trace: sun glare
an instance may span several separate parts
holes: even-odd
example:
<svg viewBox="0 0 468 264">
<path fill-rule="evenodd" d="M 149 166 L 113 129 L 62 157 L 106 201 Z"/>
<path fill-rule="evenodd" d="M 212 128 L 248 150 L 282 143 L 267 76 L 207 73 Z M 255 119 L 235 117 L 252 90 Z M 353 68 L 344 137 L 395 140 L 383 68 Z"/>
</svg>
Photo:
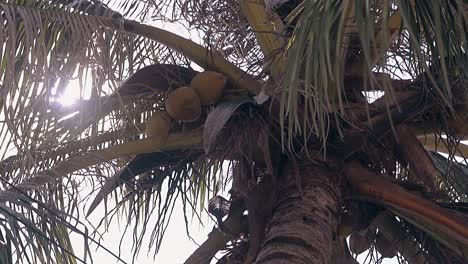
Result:
<svg viewBox="0 0 468 264">
<path fill-rule="evenodd" d="M 78 103 L 82 100 L 87 100 L 90 98 L 91 94 L 91 82 L 87 80 L 85 82 L 81 88 L 78 80 L 72 80 L 74 81 L 70 81 L 67 87 L 63 93 L 62 95 L 61 95 L 54 100 L 62 105 L 62 106 L 67 107 L 74 105 Z"/>
</svg>

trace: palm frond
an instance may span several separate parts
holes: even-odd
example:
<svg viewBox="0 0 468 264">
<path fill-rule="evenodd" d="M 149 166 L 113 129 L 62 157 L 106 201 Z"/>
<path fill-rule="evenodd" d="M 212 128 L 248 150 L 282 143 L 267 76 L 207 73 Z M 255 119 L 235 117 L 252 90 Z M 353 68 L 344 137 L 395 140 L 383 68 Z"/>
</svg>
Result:
<svg viewBox="0 0 468 264">
<path fill-rule="evenodd" d="M 345 77 L 351 75 L 360 75 L 369 82 L 371 87 L 377 84 L 373 73 L 386 72 L 397 76 L 407 76 L 414 80 L 424 73 L 428 80 L 424 86 L 433 92 L 436 99 L 442 106 L 450 108 L 454 106 L 450 75 L 466 79 L 468 70 L 466 17 L 463 4 L 458 1 L 431 2 L 403 1 L 356 1 L 354 11 L 355 31 L 343 29 L 349 15 L 345 11 L 344 1 L 307 1 L 303 6 L 303 10 L 297 17 L 297 24 L 293 35 L 289 41 L 287 53 L 289 66 L 282 87 L 280 120 L 290 145 L 293 135 L 301 135 L 306 139 L 310 133 L 317 135 L 323 142 L 327 138 L 331 116 L 341 115 L 347 102 L 346 95 L 350 93 L 343 84 Z M 341 56 L 343 41 L 348 45 L 345 56 Z M 391 94 L 392 90 L 385 87 L 385 93 Z M 387 105 L 392 100 L 392 96 L 388 96 Z M 370 86 L 363 86 L 360 91 L 364 91 Z M 345 119 L 343 123 L 352 121 Z"/>
<path fill-rule="evenodd" d="M 5 232 L 5 239 L 6 245 L 11 247 L 10 252 L 13 252 L 12 257 L 17 260 L 24 263 L 44 262 L 51 261 L 55 263 L 86 263 L 86 259 L 90 253 L 89 244 L 85 244 L 84 253 L 84 257 L 78 256 L 74 254 L 67 229 L 79 235 L 85 241 L 91 242 L 102 248 L 118 259 L 118 257 L 106 248 L 101 245 L 96 239 L 88 235 L 84 224 L 71 215 L 67 214 L 65 207 L 57 207 L 51 204 L 49 199 L 52 199 L 53 194 L 40 198 L 46 200 L 49 204 L 43 202 L 34 198 L 27 194 L 18 190 L 14 192 L 3 192 L 3 198 L 0 207 L 1 220 L 0 225 Z"/>
<path fill-rule="evenodd" d="M 177 150 L 175 153 L 159 152 L 138 155 L 129 162 L 123 169 L 113 176 L 109 178 L 94 199 L 89 208 L 87 214 L 88 216 L 99 204 L 99 203 L 118 187 L 138 176 L 159 167 L 167 166 L 173 163 L 179 164 L 184 163 L 183 160 L 188 159 L 187 163 L 191 162 L 192 159 L 196 158 L 202 153 L 196 152 L 188 156 L 191 158 L 188 158 Z"/>
<path fill-rule="evenodd" d="M 112 27 L 112 23 L 104 18 L 92 17 L 81 19 L 79 15 L 68 15 L 60 11 L 50 11 L 27 8 L 6 4 L 2 4 L 3 13 L 6 23 L 2 30 L 2 42 L 4 46 L 2 57 L 2 100 L 4 120 L 2 124 L 2 139 L 6 140 L 7 135 L 9 144 L 2 145 L 3 156 L 12 145 L 20 151 L 25 151 L 34 146 L 57 144 L 57 138 L 68 140 L 76 138 L 76 134 L 63 132 L 62 122 L 47 108 L 51 101 L 63 95 L 66 85 L 71 78 L 78 73 L 80 82 L 86 74 L 92 75 L 95 86 L 91 89 L 96 93 L 102 93 L 105 85 L 109 86 L 108 91 L 127 74 L 132 72 L 135 68 L 157 59 L 165 53 L 170 53 L 167 48 L 137 37 L 115 31 L 107 30 L 103 27 Z M 24 50 L 20 57 L 16 57 L 14 50 Z M 177 63 L 171 59 L 178 57 L 170 55 L 167 61 Z M 150 54 L 155 57 L 141 57 L 145 54 Z M 94 113 L 98 112 L 100 108 L 95 108 Z M 20 94 L 32 95 L 24 97 Z M 28 152 L 19 154 L 28 155 Z"/>
<path fill-rule="evenodd" d="M 467 178 L 468 172 L 468 165 L 458 162 L 452 160 L 443 156 L 437 152 L 431 151 L 430 153 L 436 167 L 441 175 L 443 182 L 444 186 L 448 189 L 448 193 L 457 201 L 464 202 L 468 202 L 468 182 Z"/>
<path fill-rule="evenodd" d="M 342 97 L 344 70 L 340 54 L 342 50 L 340 45 L 333 46 L 333 43 L 341 43 L 343 36 L 336 33 L 344 32 L 342 29 L 346 20 L 341 17 L 349 15 L 343 11 L 344 7 L 342 2 L 332 1 L 307 1 L 297 23 L 294 33 L 289 42 L 287 53 L 289 67 L 284 80 L 281 100 L 280 121 L 288 138 L 287 144 L 291 144 L 292 135 L 302 135 L 304 139 L 308 139 L 310 133 L 320 136 L 324 143 L 328 133 L 329 119 L 328 113 L 337 113 L 338 108 L 342 109 Z M 301 113 L 300 117 L 297 113 Z"/>
<path fill-rule="evenodd" d="M 185 219 L 190 211 L 200 218 L 197 204 L 200 203 L 202 208 L 204 203 L 218 192 L 219 183 L 229 175 L 227 171 L 211 169 L 212 168 L 221 167 L 216 160 L 210 160 L 199 151 L 194 151 L 192 156 L 185 157 L 181 151 L 164 154 L 165 158 L 162 158 L 156 153 L 139 157 L 124 170 L 108 180 L 98 194 L 93 202 L 95 206 L 101 201 L 107 202 L 113 192 L 119 197 L 118 202 L 114 208 L 105 211 L 106 218 L 110 221 L 122 211 L 127 220 L 125 230 L 129 228 L 133 229 L 133 254 L 135 259 L 141 249 L 145 237 L 149 237 L 150 241 L 148 249 L 152 249 L 155 255 L 157 253 L 174 210 L 183 210 Z M 181 209 L 174 208 L 180 202 L 182 201 Z M 123 240 L 127 230 L 122 235 Z M 210 172 L 203 171 L 210 168 Z M 148 167 L 148 162 L 152 164 Z"/>
<path fill-rule="evenodd" d="M 70 216 L 78 212 L 78 186 L 90 180 L 76 178 L 77 175 L 105 176 L 113 174 L 116 168 L 112 163 L 92 168 L 86 167 L 103 160 L 98 156 L 80 156 L 79 153 L 88 150 L 100 151 L 109 147 L 119 148 L 124 151 L 109 159 L 138 154 L 129 150 L 137 142 L 129 142 L 141 133 L 141 124 L 147 117 L 148 112 L 160 107 L 164 97 L 161 91 L 171 89 L 170 84 L 163 87 L 149 87 L 159 89 L 159 96 L 148 98 L 139 98 L 140 94 L 132 94 L 124 104 L 123 89 L 114 95 L 112 91 L 132 85 L 131 78 L 120 87 L 120 82 L 145 65 L 161 62 L 173 65 L 182 65 L 190 63 L 182 56 L 173 52 L 167 47 L 145 38 L 136 36 L 118 25 L 121 19 L 92 16 L 84 16 L 80 13 L 90 11 L 87 6 L 84 10 L 72 5 L 69 9 L 60 8 L 54 9 L 51 3 L 46 11 L 41 4 L 24 7 L 3 2 L 0 6 L 0 14 L 5 19 L 0 34 L 3 47 L 0 56 L 1 65 L 0 74 L 2 92 L 0 97 L 2 125 L 1 131 L 2 149 L 2 155 L 15 154 L 1 163 L 8 180 L 2 183 L 4 189 L 27 187 L 30 196 L 38 201 L 46 200 L 51 204 L 68 204 L 66 210 Z M 16 254 L 22 260 L 26 253 L 44 263 L 49 260 L 73 263 L 75 258 L 69 250 L 69 243 L 61 229 L 51 228 L 60 224 L 55 218 L 37 217 L 40 211 L 18 211 L 5 206 L 5 214 L 14 216 L 5 226 Z M 65 94 L 67 84 L 74 78 L 81 82 L 80 91 L 90 90 L 93 96 L 76 110 L 66 109 L 61 113 L 50 107 L 53 100 Z M 181 40 L 195 47 L 195 52 L 189 53 L 201 64 L 218 66 L 219 62 L 228 67 L 231 73 L 238 75 L 232 80 L 243 80 L 251 78 L 218 55 L 215 63 L 208 62 L 210 51 L 163 31 L 156 31 L 173 40 L 168 42 L 175 49 Z M 220 177 L 215 169 L 221 166 L 211 163 L 203 166 L 204 171 L 198 172 L 199 183 L 190 185 L 193 191 L 185 190 L 196 195 L 202 201 L 210 195 L 198 186 L 212 187 Z M 162 217 L 152 234 L 157 249 L 172 211 L 175 196 L 168 194 L 166 204 L 158 214 Z M 135 192 L 124 199 L 135 203 L 139 209 L 143 196 L 146 203 L 155 197 L 155 204 L 162 202 L 161 193 L 153 190 L 141 197 L 141 192 Z M 166 168 L 169 174 L 179 171 L 171 181 L 170 193 L 179 188 L 186 174 L 194 170 L 193 164 L 182 169 Z M 16 223 L 27 222 L 26 235 L 10 232 L 22 228 Z M 52 167 L 57 168 L 60 175 L 53 173 L 52 177 L 39 174 Z M 37 234 L 43 237 L 57 238 L 55 244 L 48 240 L 35 239 Z M 143 28 L 137 23 L 129 22 L 131 28 L 137 32 Z M 144 213 L 146 221 L 153 205 L 146 204 Z M 66 176 L 68 172 L 85 169 L 73 176 Z M 175 85 L 177 80 L 159 71 Z M 50 222 L 50 226 L 36 224 L 45 219 Z M 249 88 L 256 89 L 257 83 L 251 79 Z M 144 211 L 133 209 L 130 215 L 137 215 Z M 67 112 L 72 114 L 78 112 L 75 117 L 62 116 Z M 207 182 L 201 179 L 205 174 L 210 175 Z M 85 87 L 84 83 L 90 80 L 92 87 Z M 143 140 L 141 146 L 150 146 L 147 141 Z M 153 38 L 161 40 L 161 36 L 153 34 Z M 141 245 L 141 240 L 137 240 L 135 246 Z M 24 257 L 25 262 L 35 262 Z M 63 0 L 57 5 L 66 5 Z M 36 225 L 40 228 L 28 230 Z M 103 115 L 97 114 L 104 108 Z M 74 227 L 73 232 L 81 231 Z M 167 71 L 177 75 L 175 71 Z M 152 27 L 142 27 L 146 30 Z"/>
<path fill-rule="evenodd" d="M 67 14 L 59 11 L 47 11 L 35 9 L 30 9 L 12 5 L 4 5 L 4 10 L 19 10 L 24 13 L 31 14 L 25 18 L 38 19 L 37 23 L 33 23 L 27 26 L 34 31 L 38 31 L 39 36 L 24 34 L 26 40 L 32 39 L 36 39 L 45 34 L 49 34 L 48 30 L 42 30 L 42 23 L 41 19 L 45 19 L 45 24 L 49 23 L 57 30 L 65 31 L 65 36 L 69 35 L 78 41 L 68 43 L 72 46 L 66 46 L 74 50 L 81 50 L 87 54 L 92 54 L 86 56 L 94 60 L 97 54 L 93 54 L 86 47 L 94 42 L 81 41 L 90 39 L 97 38 L 98 42 L 100 37 L 98 33 L 106 32 L 106 28 L 115 30 L 119 30 L 115 20 L 90 16 L 85 20 L 80 20 L 80 16 Z M 230 77 L 241 86 L 252 91 L 258 90 L 258 84 L 251 78 L 240 70 L 218 55 L 213 55 L 214 62 L 209 62 L 210 59 L 205 58 L 205 51 L 202 47 L 162 30 L 144 26 L 134 22 L 126 21 L 124 27 L 131 32 L 139 33 L 146 32 L 144 35 L 151 37 L 170 45 L 171 47 L 182 50 L 199 63 L 208 67 L 213 67 L 225 72 Z M 66 140 L 80 135 L 65 132 L 61 126 L 70 122 L 59 123 L 57 117 L 53 116 L 47 111 L 33 111 L 35 115 L 28 116 L 22 120 L 21 125 L 29 127 L 37 127 L 37 133 L 32 132 L 25 128 L 18 130 L 24 132 L 18 133 L 17 127 L 15 131 L 11 125 L 15 123 L 10 119 L 21 119 L 21 116 L 8 117 L 4 124 L 8 125 L 8 130 L 12 135 L 10 142 L 20 141 L 16 148 L 22 150 L 30 148 L 33 145 L 40 146 L 45 144 L 41 141 L 54 136 L 62 140 Z M 4 71 L 4 75 L 6 91 L 11 90 L 11 93 L 25 93 L 25 89 L 29 89 L 28 83 L 33 83 L 37 88 L 41 95 L 33 102 L 20 101 L 19 104 L 24 105 L 27 103 L 43 107 L 49 103 L 51 93 L 59 93 L 60 87 L 54 92 L 50 86 L 44 84 L 57 81 L 55 77 L 46 74 L 43 76 L 38 76 L 19 86 L 20 90 L 14 89 L 16 82 L 10 77 L 13 73 L 22 78 L 26 76 L 31 79 L 35 75 L 27 74 L 19 69 L 13 72 Z M 46 57 L 56 58 L 60 55 L 69 57 L 66 61 L 70 61 L 80 56 L 80 52 L 75 53 L 75 57 L 67 56 L 70 54 L 56 54 L 53 48 Z M 17 37 L 15 31 L 8 31 L 9 27 L 6 27 L 6 33 L 10 33 L 8 43 Z M 98 123 L 92 126 L 90 132 L 96 134 L 97 125 L 103 125 L 105 120 L 101 121 L 98 117 Z M 95 93 L 101 93 L 103 82 L 96 79 L 92 82 L 99 84 Z M 116 56 L 131 57 L 126 52 L 122 53 L 114 49 L 108 52 L 115 52 Z M 59 71 L 47 68 L 47 62 L 45 68 L 36 71 L 37 76 L 42 72 Z M 12 23 L 17 20 L 20 24 L 22 20 L 7 12 L 6 16 L 11 17 Z M 77 27 L 68 28 L 75 23 L 80 23 L 80 31 L 76 32 L 72 31 Z M 38 118 L 47 120 L 45 127 L 35 122 Z M 26 110 L 19 112 L 12 110 L 14 115 L 25 114 L 32 110 Z M 114 34 L 118 37 L 127 34 L 116 31 L 108 34 Z M 107 83 L 112 82 L 113 78 L 104 74 Z M 54 63 L 52 67 L 63 67 L 58 63 Z M 25 138 L 33 136 L 34 140 L 24 140 L 24 136 Z M 37 117 L 38 113 L 45 113 L 45 117 L 41 116 Z M 118 46 L 117 42 L 106 48 Z M 99 107 L 94 111 L 90 114 L 99 112 Z M 26 53 L 22 55 L 27 58 L 30 53 Z M 88 65 L 79 64 L 85 69 Z M 122 63 L 115 63 L 123 67 Z M 15 58 L 10 56 L 9 61 Z M 36 24 L 41 25 L 36 29 Z M 184 43 L 184 48 L 179 44 Z M 50 145 L 55 143 L 46 142 Z M 11 66 L 4 69 L 11 69 Z M 123 70 L 116 70 L 120 73 Z M 144 51 L 143 55 L 149 51 Z M 94 104 L 99 104 L 99 102 L 94 102 Z M 47 134 L 47 136 L 42 136 L 42 134 Z M 53 45 L 60 46 L 58 43 Z M 94 74 L 101 77 L 100 74 Z M 9 94 L 7 92 L 5 99 Z M 7 66 L 8 60 L 5 61 Z M 18 37 L 22 37 L 21 33 Z"/>
</svg>

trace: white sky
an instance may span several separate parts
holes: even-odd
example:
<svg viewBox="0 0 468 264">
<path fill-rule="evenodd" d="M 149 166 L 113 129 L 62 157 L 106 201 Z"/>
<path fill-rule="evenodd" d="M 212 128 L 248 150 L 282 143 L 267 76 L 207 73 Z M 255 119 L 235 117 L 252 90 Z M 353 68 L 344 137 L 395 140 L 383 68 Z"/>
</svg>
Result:
<svg viewBox="0 0 468 264">
<path fill-rule="evenodd" d="M 186 236 L 185 224 L 180 203 L 175 209 L 161 247 L 159 253 L 153 261 L 153 250 L 148 253 L 147 243 L 141 248 L 140 255 L 137 259 L 136 263 L 146 264 L 163 263 L 183 263 L 198 246 Z M 114 221 L 111 225 L 108 233 L 104 236 L 104 240 L 103 244 L 115 253 L 118 252 L 118 244 L 120 241 L 123 230 L 119 228 L 117 221 Z M 205 217 L 205 227 L 200 226 L 196 218 L 192 223 L 190 233 L 196 242 L 200 244 L 207 238 L 207 234 L 213 229 L 213 222 Z M 122 246 L 121 258 L 130 263 L 132 259 L 132 252 L 131 247 L 132 245 L 131 230 L 130 230 L 125 241 Z M 101 249 L 93 255 L 94 263 L 118 263 L 113 257 Z M 99 217 L 93 213 L 92 217 L 94 224 L 98 222 Z M 82 244 L 82 239 L 77 237 L 76 241 L 80 249 Z M 149 231 L 150 233 L 152 226 L 148 225 Z"/>
</svg>

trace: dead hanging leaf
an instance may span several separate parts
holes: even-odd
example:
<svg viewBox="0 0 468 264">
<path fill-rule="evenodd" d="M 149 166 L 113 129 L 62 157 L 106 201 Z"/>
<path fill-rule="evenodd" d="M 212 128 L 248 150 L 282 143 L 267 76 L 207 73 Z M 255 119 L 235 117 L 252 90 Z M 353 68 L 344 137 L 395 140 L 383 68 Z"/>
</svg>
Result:
<svg viewBox="0 0 468 264">
<path fill-rule="evenodd" d="M 175 65 L 167 64 L 153 64 L 155 65 L 150 65 L 138 70 L 125 81 L 120 87 L 117 92 L 120 96 L 124 96 L 160 90 L 164 91 L 189 84 L 191 79 L 195 76 L 197 72 L 187 68 Z"/>
<path fill-rule="evenodd" d="M 205 122 L 204 131 L 204 145 L 205 153 L 209 153 L 212 147 L 215 143 L 217 137 L 219 133 L 226 124 L 230 118 L 237 109 L 244 104 L 249 103 L 253 103 L 252 99 L 239 99 L 241 100 L 223 102 L 219 103 L 214 110 L 209 113 Z"/>
<path fill-rule="evenodd" d="M 171 152 L 157 152 L 138 155 L 134 158 L 120 171 L 107 179 L 105 183 L 98 193 L 88 209 L 87 215 L 88 217 L 107 196 L 124 183 L 141 174 L 160 166 L 181 162 L 182 160 L 189 161 L 195 159 L 200 156 L 201 152 L 199 151 L 195 151 L 189 155 L 187 155 L 187 151 L 182 152 L 180 151 L 175 151 Z"/>
<path fill-rule="evenodd" d="M 92 202 L 87 212 L 86 216 L 89 216 L 102 201 L 113 191 L 125 182 L 147 170 L 152 168 L 158 165 L 161 161 L 169 155 L 163 152 L 156 152 L 154 153 L 138 155 L 134 158 L 121 170 L 112 176 L 108 178 Z"/>
</svg>

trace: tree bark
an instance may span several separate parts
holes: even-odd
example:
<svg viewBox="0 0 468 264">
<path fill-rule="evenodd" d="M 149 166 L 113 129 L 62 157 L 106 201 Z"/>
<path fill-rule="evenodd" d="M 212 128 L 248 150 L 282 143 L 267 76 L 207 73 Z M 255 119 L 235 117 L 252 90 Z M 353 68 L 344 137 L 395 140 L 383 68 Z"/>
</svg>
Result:
<svg viewBox="0 0 468 264">
<path fill-rule="evenodd" d="M 332 252 L 333 244 L 337 238 L 336 231 L 341 196 L 336 173 L 316 163 L 309 162 L 305 164 L 295 164 L 291 163 L 286 166 L 281 177 L 282 182 L 279 188 L 278 201 L 268 226 L 264 241 L 255 263 L 281 264 L 290 263 L 309 263 L 324 264 L 332 263 Z M 302 191 L 297 187 L 300 182 Z"/>
</svg>

